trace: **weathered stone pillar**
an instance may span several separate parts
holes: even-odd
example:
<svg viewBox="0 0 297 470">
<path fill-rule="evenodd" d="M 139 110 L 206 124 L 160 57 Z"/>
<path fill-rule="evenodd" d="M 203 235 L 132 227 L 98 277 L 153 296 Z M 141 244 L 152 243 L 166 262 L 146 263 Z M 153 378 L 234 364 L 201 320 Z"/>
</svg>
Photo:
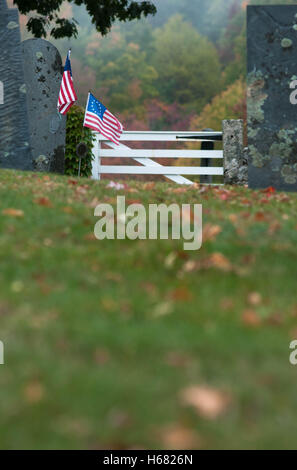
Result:
<svg viewBox="0 0 297 470">
<path fill-rule="evenodd" d="M 247 163 L 245 160 L 243 148 L 243 120 L 223 120 L 222 124 L 223 132 L 223 144 L 224 166 L 224 184 L 247 184 Z"/>
<path fill-rule="evenodd" d="M 18 9 L 7 9 L 6 0 L 0 0 L 0 98 L 0 167 L 5 168 L 11 168 L 29 170 L 33 170 L 32 160 L 30 151 L 27 107 L 26 100 L 26 88 L 24 80 L 23 63 L 21 49 Z"/>
</svg>

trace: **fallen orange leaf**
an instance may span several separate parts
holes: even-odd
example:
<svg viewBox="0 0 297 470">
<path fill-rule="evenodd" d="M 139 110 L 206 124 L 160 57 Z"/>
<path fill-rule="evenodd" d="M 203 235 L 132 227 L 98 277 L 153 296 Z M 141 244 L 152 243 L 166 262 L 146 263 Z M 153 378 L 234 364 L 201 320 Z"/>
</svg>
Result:
<svg viewBox="0 0 297 470">
<path fill-rule="evenodd" d="M 262 297 L 260 293 L 256 292 L 252 292 L 248 294 L 247 300 L 249 304 L 254 306 L 258 305 L 262 303 Z"/>
<path fill-rule="evenodd" d="M 143 185 L 143 189 L 146 190 L 152 190 L 155 186 L 155 182 L 150 182 L 146 183 Z"/>
<path fill-rule="evenodd" d="M 63 212 L 71 214 L 72 212 L 73 214 L 73 208 L 70 206 L 66 206 L 62 208 Z"/>
<path fill-rule="evenodd" d="M 254 217 L 254 220 L 258 222 L 262 222 L 266 220 L 266 216 L 265 216 L 264 212 L 260 211 L 256 213 Z"/>
<path fill-rule="evenodd" d="M 5 215 L 13 217 L 22 217 L 24 216 L 24 212 L 22 210 L 18 209 L 11 208 L 7 208 L 7 209 L 2 210 L 2 214 Z"/>
<path fill-rule="evenodd" d="M 230 271 L 232 268 L 232 266 L 230 262 L 223 254 L 219 253 L 212 253 L 214 254 L 210 255 L 209 260 L 210 267 L 214 267 L 224 271 Z"/>
<path fill-rule="evenodd" d="M 92 233 L 89 233 L 85 235 L 84 236 L 84 240 L 93 241 L 93 240 L 97 240 L 96 236 L 95 236 L 94 232 L 90 232 Z"/>
<path fill-rule="evenodd" d="M 257 327 L 261 325 L 261 320 L 255 311 L 250 309 L 246 309 L 243 313 L 242 318 L 243 323 L 247 326 L 253 327 Z"/>
<path fill-rule="evenodd" d="M 43 385 L 39 382 L 35 380 L 27 384 L 24 389 L 24 394 L 25 398 L 28 403 L 37 403 L 41 401 L 43 399 L 44 395 L 44 389 Z"/>
<path fill-rule="evenodd" d="M 50 198 L 44 197 L 39 197 L 41 198 L 34 199 L 34 203 L 42 206 L 49 207 L 53 207 L 53 206 L 50 200 L 48 199 Z"/>
<path fill-rule="evenodd" d="M 266 188 L 261 192 L 268 194 L 272 194 L 276 192 L 276 189 L 273 187 L 271 186 Z"/>
<path fill-rule="evenodd" d="M 166 449 L 181 450 L 194 449 L 201 448 L 201 438 L 192 430 L 181 425 L 178 424 L 174 425 L 175 424 L 167 426 L 161 431 L 160 435 L 163 445 Z"/>
<path fill-rule="evenodd" d="M 273 235 L 275 233 L 281 228 L 281 224 L 277 221 L 272 222 L 269 226 L 268 231 L 269 236 L 270 235 Z"/>
<path fill-rule="evenodd" d="M 203 228 L 203 233 L 202 238 L 203 242 L 210 241 L 214 240 L 217 236 L 220 232 L 221 234 L 222 228 L 218 225 L 206 224 Z"/>
<path fill-rule="evenodd" d="M 175 301 L 190 301 L 192 298 L 192 294 L 186 286 L 180 286 L 182 287 L 178 287 L 175 289 L 170 293 L 170 297 Z"/>
<path fill-rule="evenodd" d="M 230 402 L 230 397 L 226 393 L 216 389 L 206 386 L 191 386 L 184 389 L 181 393 L 181 400 L 183 405 L 192 406 L 199 415 L 207 419 L 211 420 L 215 419 L 221 415 L 225 412 Z"/>
</svg>

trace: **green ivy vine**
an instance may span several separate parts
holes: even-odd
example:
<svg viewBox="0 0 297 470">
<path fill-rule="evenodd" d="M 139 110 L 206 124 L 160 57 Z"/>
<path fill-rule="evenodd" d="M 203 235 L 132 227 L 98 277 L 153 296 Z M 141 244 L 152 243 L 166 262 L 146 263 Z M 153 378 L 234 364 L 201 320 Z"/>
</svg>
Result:
<svg viewBox="0 0 297 470">
<path fill-rule="evenodd" d="M 92 165 L 92 149 L 94 138 L 94 136 L 91 129 L 83 127 L 84 113 L 84 109 L 74 104 L 67 113 L 66 134 L 65 161 L 65 174 L 69 175 L 78 176 L 79 158 L 76 153 L 76 147 L 80 142 L 84 142 L 87 146 L 89 150 L 86 157 L 82 158 L 81 165 L 81 176 L 89 177 L 91 175 Z"/>
</svg>

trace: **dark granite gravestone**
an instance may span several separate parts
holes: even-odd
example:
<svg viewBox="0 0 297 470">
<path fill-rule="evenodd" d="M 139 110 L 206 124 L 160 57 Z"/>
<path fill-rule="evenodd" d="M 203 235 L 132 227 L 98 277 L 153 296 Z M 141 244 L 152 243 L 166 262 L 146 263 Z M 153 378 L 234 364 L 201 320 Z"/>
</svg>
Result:
<svg viewBox="0 0 297 470">
<path fill-rule="evenodd" d="M 0 0 L 0 93 L 0 168 L 13 168 L 27 170 L 33 169 L 29 143 L 29 136 L 28 121 L 26 101 L 26 88 L 24 82 L 23 63 L 20 42 L 20 33 L 18 15 L 18 9 L 7 9 L 6 0 Z"/>
<path fill-rule="evenodd" d="M 27 92 L 27 101 L 29 118 L 30 142 L 34 168 L 39 171 L 44 171 L 64 173 L 64 163 L 66 123 L 66 117 L 59 114 L 57 110 L 57 104 L 63 70 L 61 57 L 57 49 L 48 41 L 41 39 L 30 39 L 22 42 L 22 47 L 24 63 L 25 80 Z"/>
<path fill-rule="evenodd" d="M 249 186 L 253 188 L 262 188 L 273 186 L 280 190 L 297 191 L 297 106 L 291 103 L 290 98 L 292 91 L 290 84 L 297 79 L 297 5 L 280 6 L 247 6 L 247 37 L 248 57 L 247 98 L 248 137 L 249 157 Z"/>
</svg>

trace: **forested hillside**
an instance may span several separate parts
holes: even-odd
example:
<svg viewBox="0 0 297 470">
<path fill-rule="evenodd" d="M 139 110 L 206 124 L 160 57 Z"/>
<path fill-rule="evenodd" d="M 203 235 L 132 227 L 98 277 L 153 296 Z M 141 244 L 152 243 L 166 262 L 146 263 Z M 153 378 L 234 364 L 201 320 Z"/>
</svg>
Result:
<svg viewBox="0 0 297 470">
<path fill-rule="evenodd" d="M 128 23 L 115 24 L 107 37 L 101 37 L 95 29 L 83 7 L 72 6 L 65 2 L 64 13 L 79 20 L 79 34 L 76 39 L 55 41 L 64 59 L 68 48 L 72 46 L 72 64 L 75 83 L 81 105 L 85 104 L 89 89 L 122 120 L 126 129 L 150 129 L 154 130 L 167 129 L 198 129 L 206 127 L 220 128 L 220 120 L 227 118 L 245 118 L 245 74 L 246 52 L 245 21 L 247 4 L 288 4 L 294 1 L 274 0 L 249 1 L 241 0 L 155 0 L 158 11 L 154 17 Z M 25 29 L 26 18 L 22 18 L 23 32 L 24 39 L 29 36 Z"/>
</svg>

